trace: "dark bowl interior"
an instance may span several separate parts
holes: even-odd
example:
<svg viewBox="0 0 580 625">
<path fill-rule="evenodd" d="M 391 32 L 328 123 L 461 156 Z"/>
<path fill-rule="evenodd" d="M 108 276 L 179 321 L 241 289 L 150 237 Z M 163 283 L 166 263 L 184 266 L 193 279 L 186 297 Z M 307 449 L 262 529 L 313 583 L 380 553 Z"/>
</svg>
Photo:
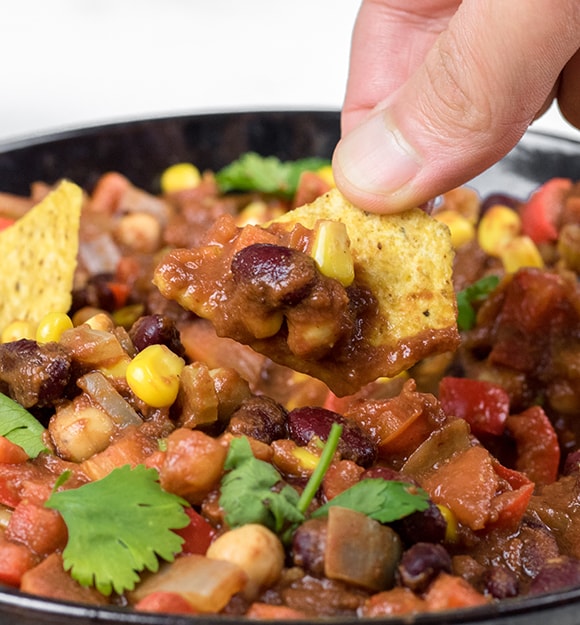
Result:
<svg viewBox="0 0 580 625">
<path fill-rule="evenodd" d="M 171 163 L 190 160 L 200 168 L 218 169 L 249 150 L 286 159 L 294 159 L 307 156 L 330 157 L 339 136 L 339 113 L 331 111 L 292 111 L 288 112 L 256 112 L 195 115 L 125 122 L 42 136 L 0 145 L 0 191 L 27 194 L 32 181 L 43 180 L 51 184 L 64 176 L 90 190 L 103 172 L 114 170 L 122 172 L 137 185 L 153 192 L 158 191 L 159 173 Z M 536 187 L 552 177 L 580 178 L 580 143 L 550 135 L 528 132 L 515 149 L 500 162 L 470 183 L 483 195 L 501 191 L 524 199 Z M 160 625 L 207 625 L 240 620 L 209 616 L 191 617 L 148 614 L 67 604 L 28 596 L 0 586 L 0 625 L 81 625 L 92 623 L 111 625 L 127 624 Z M 502 625 L 580 625 L 580 588 L 548 596 L 509 600 L 483 608 L 385 620 L 391 625 L 457 625 L 461 624 Z M 334 618 L 332 622 L 355 625 L 361 620 Z"/>
</svg>

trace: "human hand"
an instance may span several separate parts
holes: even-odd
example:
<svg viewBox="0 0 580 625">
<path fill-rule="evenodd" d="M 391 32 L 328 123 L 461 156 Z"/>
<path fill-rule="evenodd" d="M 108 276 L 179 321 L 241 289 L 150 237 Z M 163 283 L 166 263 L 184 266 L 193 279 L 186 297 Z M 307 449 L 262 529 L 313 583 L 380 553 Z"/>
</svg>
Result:
<svg viewBox="0 0 580 625">
<path fill-rule="evenodd" d="M 363 0 L 353 34 L 350 71 L 342 117 L 342 138 L 335 151 L 333 164 L 336 183 L 347 198 L 364 210 L 388 213 L 419 205 L 453 187 L 463 184 L 504 156 L 517 143 L 533 120 L 546 110 L 555 97 L 566 120 L 580 128 L 580 3 L 576 0 L 390 0 Z"/>
</svg>

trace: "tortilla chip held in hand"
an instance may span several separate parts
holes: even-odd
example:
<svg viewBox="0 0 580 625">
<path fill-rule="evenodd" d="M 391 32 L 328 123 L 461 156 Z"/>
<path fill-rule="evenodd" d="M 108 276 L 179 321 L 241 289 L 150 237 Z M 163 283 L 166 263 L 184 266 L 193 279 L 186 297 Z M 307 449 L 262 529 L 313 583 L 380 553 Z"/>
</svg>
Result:
<svg viewBox="0 0 580 625">
<path fill-rule="evenodd" d="M 383 216 L 365 213 L 351 204 L 335 189 L 311 203 L 289 212 L 263 226 L 249 225 L 239 229 L 229 215 L 221 218 L 207 234 L 203 245 L 195 248 L 173 250 L 162 261 L 155 271 L 154 282 L 164 296 L 177 301 L 185 308 L 212 322 L 218 335 L 233 338 L 277 362 L 320 379 L 339 396 L 350 394 L 381 376 L 393 377 L 427 356 L 455 349 L 459 342 L 456 320 L 456 303 L 452 282 L 453 251 L 448 228 L 417 208 L 398 215 Z"/>
<path fill-rule="evenodd" d="M 40 202 L 12 225 L 0 232 L 0 253 L 2 257 L 2 274 L 0 280 L 0 332 L 14 321 L 26 321 L 36 324 L 48 312 L 68 312 L 71 305 L 73 280 L 76 267 L 79 241 L 79 226 L 83 195 L 80 187 L 68 181 L 63 181 Z"/>
</svg>

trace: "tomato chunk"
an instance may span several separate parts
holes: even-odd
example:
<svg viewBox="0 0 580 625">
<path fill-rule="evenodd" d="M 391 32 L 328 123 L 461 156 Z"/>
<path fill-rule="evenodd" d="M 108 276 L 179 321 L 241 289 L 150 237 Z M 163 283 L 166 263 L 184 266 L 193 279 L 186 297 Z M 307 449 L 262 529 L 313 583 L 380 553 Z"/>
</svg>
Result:
<svg viewBox="0 0 580 625">
<path fill-rule="evenodd" d="M 558 220 L 563 209 L 565 192 L 571 188 L 572 180 L 564 178 L 553 178 L 536 190 L 520 210 L 522 222 L 522 231 L 536 243 L 555 241 L 558 237 Z"/>
<path fill-rule="evenodd" d="M 181 551 L 186 554 L 193 554 L 204 555 L 216 534 L 215 530 L 206 519 L 191 507 L 184 510 L 190 519 L 190 523 L 183 528 L 174 531 L 185 540 Z"/>
<path fill-rule="evenodd" d="M 509 414 L 509 395 L 501 386 L 485 381 L 464 378 L 446 377 L 441 380 L 439 388 L 439 399 L 446 414 L 462 418 L 469 423 L 473 433 L 477 435 L 482 434 L 501 435 L 504 430 L 506 420 Z"/>
</svg>

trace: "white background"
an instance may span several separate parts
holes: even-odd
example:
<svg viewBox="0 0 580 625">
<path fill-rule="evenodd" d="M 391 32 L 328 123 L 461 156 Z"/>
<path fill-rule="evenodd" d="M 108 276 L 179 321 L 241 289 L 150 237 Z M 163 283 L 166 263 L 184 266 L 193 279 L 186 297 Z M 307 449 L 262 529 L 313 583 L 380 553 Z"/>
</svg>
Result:
<svg viewBox="0 0 580 625">
<path fill-rule="evenodd" d="M 317 109 L 340 109 L 347 75 L 351 31 L 360 0 L 129 0 L 3 0 L 0 13 L 0 141 L 67 128 L 142 117 L 214 111 L 312 108 Z M 564 122 L 554 107 L 534 126 L 539 129 L 579 138 L 580 134 Z"/>
</svg>

